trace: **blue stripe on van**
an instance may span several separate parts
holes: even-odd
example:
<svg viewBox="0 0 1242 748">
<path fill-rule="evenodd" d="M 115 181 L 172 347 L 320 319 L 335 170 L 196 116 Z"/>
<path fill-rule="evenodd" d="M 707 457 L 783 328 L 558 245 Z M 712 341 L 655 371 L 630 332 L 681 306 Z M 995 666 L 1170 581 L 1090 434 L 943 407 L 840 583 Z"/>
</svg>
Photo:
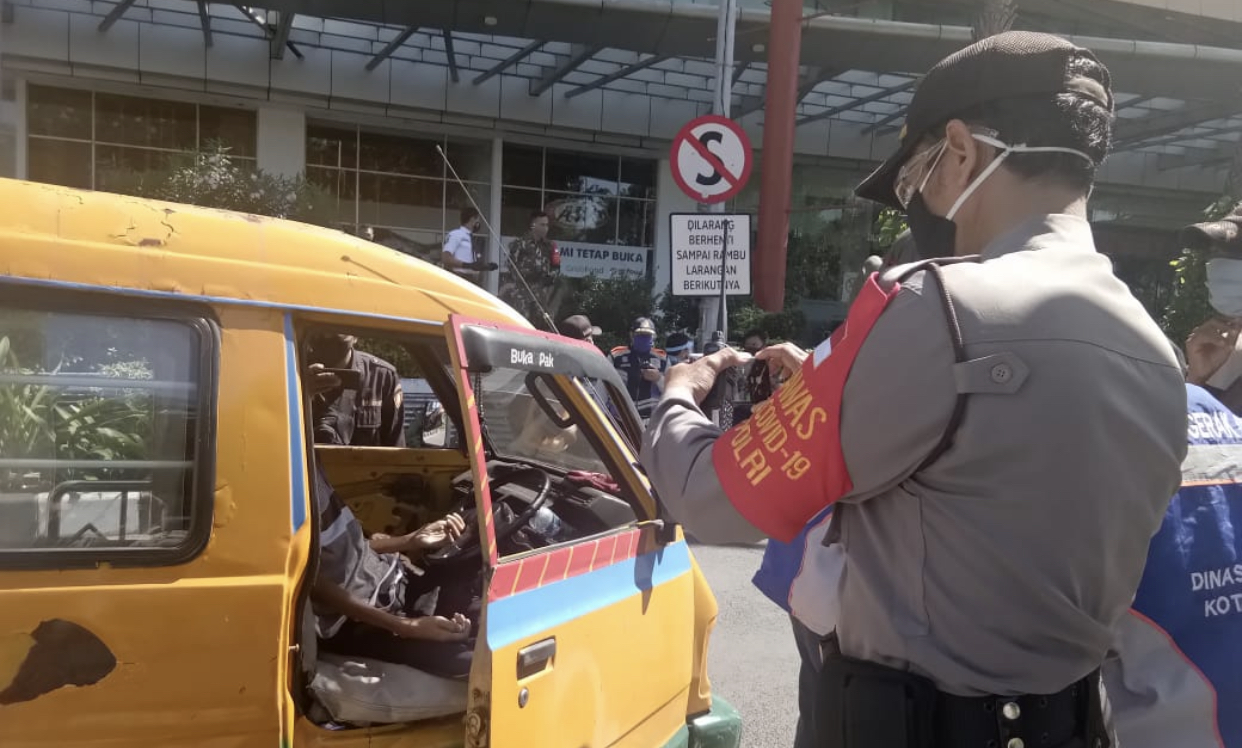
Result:
<svg viewBox="0 0 1242 748">
<path fill-rule="evenodd" d="M 487 622 L 487 639 L 489 648 L 494 651 L 528 638 L 551 632 L 558 626 L 620 602 L 671 581 L 691 571 L 690 553 L 686 543 L 682 541 L 585 574 L 548 584 L 488 603 Z"/>
<path fill-rule="evenodd" d="M 16 285 L 57 288 L 98 293 L 105 292 L 140 298 L 147 298 L 273 309 L 297 312 L 321 312 L 347 315 L 358 318 L 424 324 L 442 327 L 444 323 L 424 319 L 364 312 L 348 309 L 302 305 L 229 297 L 171 292 L 98 284 L 89 284 L 56 280 L 0 275 L 0 286 L 9 283 Z"/>
<path fill-rule="evenodd" d="M 306 520 L 306 482 L 304 434 L 301 422 L 302 404 L 299 394 L 296 339 L 294 332 L 292 314 L 286 313 L 284 317 L 284 328 L 286 355 L 286 377 L 288 408 L 290 459 L 292 529 L 294 533 L 298 532 Z"/>
</svg>

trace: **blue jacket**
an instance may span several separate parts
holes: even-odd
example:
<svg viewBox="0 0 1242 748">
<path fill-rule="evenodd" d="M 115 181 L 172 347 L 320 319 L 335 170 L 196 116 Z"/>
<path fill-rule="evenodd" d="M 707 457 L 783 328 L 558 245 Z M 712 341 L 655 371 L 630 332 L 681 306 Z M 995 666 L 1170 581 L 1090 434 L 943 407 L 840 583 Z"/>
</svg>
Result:
<svg viewBox="0 0 1242 748">
<path fill-rule="evenodd" d="M 1150 546 L 1148 562 L 1131 611 L 1119 626 L 1115 648 L 1118 656 L 1105 664 L 1103 673 L 1122 746 L 1129 748 L 1154 748 L 1158 746 L 1242 748 L 1242 634 L 1242 421 L 1205 390 L 1188 384 L 1188 455 L 1183 467 L 1183 485 L 1172 500 L 1161 527 Z"/>
</svg>

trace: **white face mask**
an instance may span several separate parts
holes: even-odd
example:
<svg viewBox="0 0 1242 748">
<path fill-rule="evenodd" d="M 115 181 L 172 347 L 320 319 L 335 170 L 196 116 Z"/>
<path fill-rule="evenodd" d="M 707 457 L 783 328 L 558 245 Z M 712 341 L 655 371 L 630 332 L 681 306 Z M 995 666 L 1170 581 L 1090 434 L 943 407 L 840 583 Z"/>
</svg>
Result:
<svg viewBox="0 0 1242 748">
<path fill-rule="evenodd" d="M 1084 152 L 1072 148 L 1056 146 L 1028 146 L 1024 144 L 1009 145 L 996 138 L 980 133 L 972 133 L 972 137 L 976 140 L 1000 149 L 1000 153 L 963 192 L 950 208 L 945 218 L 951 221 L 962 206 L 982 183 L 1000 166 L 1011 153 L 1066 153 L 1078 156 L 1093 165 L 1095 161 Z M 924 179 L 920 192 L 932 173 L 929 169 L 928 177 Z M 937 163 L 939 159 L 943 152 L 935 158 Z M 932 170 L 936 167 L 933 163 Z"/>
<path fill-rule="evenodd" d="M 1219 313 L 1231 317 L 1242 317 L 1242 260 L 1225 258 L 1214 258 L 1207 263 L 1206 271 L 1210 305 Z"/>
</svg>

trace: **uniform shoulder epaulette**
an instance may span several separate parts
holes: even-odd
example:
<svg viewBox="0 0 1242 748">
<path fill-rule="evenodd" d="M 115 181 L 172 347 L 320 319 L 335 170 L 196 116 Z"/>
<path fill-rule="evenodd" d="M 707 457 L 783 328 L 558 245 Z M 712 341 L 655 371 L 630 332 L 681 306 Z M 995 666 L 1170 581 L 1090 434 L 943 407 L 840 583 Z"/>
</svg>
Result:
<svg viewBox="0 0 1242 748">
<path fill-rule="evenodd" d="M 660 357 L 667 358 L 667 354 L 665 350 L 661 348 L 653 348 L 651 352 L 655 355 Z"/>
<path fill-rule="evenodd" d="M 926 259 L 898 265 L 883 270 L 878 274 L 877 282 L 883 290 L 887 290 L 898 284 L 904 283 L 917 273 L 924 271 L 933 265 L 941 267 L 965 262 L 980 262 L 981 258 L 977 255 Z"/>
<path fill-rule="evenodd" d="M 617 346 L 610 350 L 610 355 L 621 355 L 619 354 L 629 353 L 629 349 L 628 346 L 621 345 L 623 346 Z"/>
</svg>

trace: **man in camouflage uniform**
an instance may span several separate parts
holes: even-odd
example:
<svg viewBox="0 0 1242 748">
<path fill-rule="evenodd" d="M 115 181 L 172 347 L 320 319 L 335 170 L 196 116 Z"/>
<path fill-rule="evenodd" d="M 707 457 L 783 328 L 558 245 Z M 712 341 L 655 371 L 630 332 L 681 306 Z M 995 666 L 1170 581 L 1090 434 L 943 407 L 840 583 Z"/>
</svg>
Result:
<svg viewBox="0 0 1242 748">
<path fill-rule="evenodd" d="M 547 327 L 540 309 L 540 305 L 554 320 L 559 299 L 557 276 L 559 269 L 559 257 L 554 256 L 554 245 L 547 238 L 549 227 L 549 216 L 544 211 L 532 212 L 527 233 L 510 244 L 508 250 L 510 267 L 506 270 L 500 291 L 500 297 L 537 327 Z M 513 271 L 515 267 L 538 300 L 537 305 Z"/>
</svg>

